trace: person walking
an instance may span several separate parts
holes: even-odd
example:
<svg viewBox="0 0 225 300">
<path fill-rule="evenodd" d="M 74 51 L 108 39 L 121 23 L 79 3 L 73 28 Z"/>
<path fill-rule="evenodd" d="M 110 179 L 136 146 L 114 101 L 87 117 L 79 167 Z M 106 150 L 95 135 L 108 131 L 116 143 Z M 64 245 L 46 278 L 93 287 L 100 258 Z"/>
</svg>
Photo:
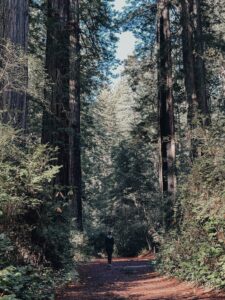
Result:
<svg viewBox="0 0 225 300">
<path fill-rule="evenodd" d="M 112 233 L 110 230 L 107 234 L 107 235 L 105 239 L 105 249 L 107 254 L 108 262 L 108 266 L 111 267 L 112 265 L 112 257 L 114 245 L 114 239 L 112 235 Z"/>
</svg>

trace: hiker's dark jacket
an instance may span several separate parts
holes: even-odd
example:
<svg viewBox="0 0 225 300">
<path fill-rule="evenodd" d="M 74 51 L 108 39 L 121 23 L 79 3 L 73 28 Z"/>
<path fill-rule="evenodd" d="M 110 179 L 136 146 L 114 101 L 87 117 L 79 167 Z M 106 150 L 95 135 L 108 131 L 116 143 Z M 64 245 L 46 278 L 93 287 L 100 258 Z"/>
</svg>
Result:
<svg viewBox="0 0 225 300">
<path fill-rule="evenodd" d="M 105 248 L 107 252 L 113 252 L 114 240 L 114 239 L 112 236 L 111 238 L 107 236 L 106 235 L 105 242 Z"/>
</svg>

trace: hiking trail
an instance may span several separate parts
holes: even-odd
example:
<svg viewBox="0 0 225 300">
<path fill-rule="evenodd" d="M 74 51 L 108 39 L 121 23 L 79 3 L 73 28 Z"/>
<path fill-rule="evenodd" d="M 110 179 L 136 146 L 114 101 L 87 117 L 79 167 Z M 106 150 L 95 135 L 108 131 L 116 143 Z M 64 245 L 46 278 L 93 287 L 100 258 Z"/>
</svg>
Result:
<svg viewBox="0 0 225 300">
<path fill-rule="evenodd" d="M 165 277 L 158 274 L 154 271 L 149 258 L 122 258 L 120 259 L 114 259 L 112 269 L 107 269 L 106 259 L 97 259 L 92 262 L 80 265 L 79 269 L 80 277 L 80 282 L 71 284 L 61 295 L 58 295 L 57 300 L 129 300 L 211 300 L 225 300 L 225 294 L 216 293 L 206 289 L 200 288 L 188 283 L 178 281 L 177 279 Z"/>
</svg>

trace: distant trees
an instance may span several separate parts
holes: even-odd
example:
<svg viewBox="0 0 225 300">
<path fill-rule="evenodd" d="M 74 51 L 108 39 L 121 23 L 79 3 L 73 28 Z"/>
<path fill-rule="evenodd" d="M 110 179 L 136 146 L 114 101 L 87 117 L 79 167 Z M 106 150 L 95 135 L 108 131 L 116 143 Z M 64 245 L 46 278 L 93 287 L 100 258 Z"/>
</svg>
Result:
<svg viewBox="0 0 225 300">
<path fill-rule="evenodd" d="M 160 217 L 160 204 L 158 194 L 157 176 L 154 167 L 155 159 L 154 146 L 149 143 L 151 133 L 148 129 L 146 124 L 149 120 L 149 111 L 139 100 L 138 88 L 136 94 L 129 85 L 143 75 L 138 69 L 137 77 L 133 79 L 132 74 L 138 65 L 138 61 L 133 61 L 132 58 L 127 63 L 127 76 L 120 80 L 113 89 L 107 88 L 102 92 L 93 104 L 91 114 L 93 119 L 92 127 L 89 125 L 89 133 L 90 139 L 85 148 L 85 155 L 86 161 L 84 171 L 86 197 L 85 206 L 85 227 L 90 229 L 90 240 L 96 239 L 96 244 L 99 245 L 99 241 L 102 231 L 112 227 L 117 238 L 117 250 L 120 255 L 136 255 L 140 249 L 146 245 L 146 239 L 148 228 L 155 225 Z M 141 83 L 143 89 L 148 88 Z M 145 95 L 143 90 L 143 99 Z"/>
</svg>

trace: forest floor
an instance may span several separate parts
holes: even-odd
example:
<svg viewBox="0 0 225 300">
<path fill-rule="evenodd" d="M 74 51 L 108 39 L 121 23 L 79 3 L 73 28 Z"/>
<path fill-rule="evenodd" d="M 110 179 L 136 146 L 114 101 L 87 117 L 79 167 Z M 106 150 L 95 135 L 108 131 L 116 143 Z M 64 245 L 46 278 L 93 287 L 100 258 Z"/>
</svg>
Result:
<svg viewBox="0 0 225 300">
<path fill-rule="evenodd" d="M 181 282 L 176 279 L 161 276 L 154 271 L 148 258 L 132 258 L 114 259 L 112 269 L 107 268 L 106 260 L 98 259 L 86 264 L 82 264 L 79 269 L 80 278 L 80 282 L 72 284 L 64 291 L 63 295 L 59 295 L 57 300 L 142 300 L 225 300 L 225 294 L 216 293 L 205 289 L 196 287 L 189 283 Z"/>
</svg>

